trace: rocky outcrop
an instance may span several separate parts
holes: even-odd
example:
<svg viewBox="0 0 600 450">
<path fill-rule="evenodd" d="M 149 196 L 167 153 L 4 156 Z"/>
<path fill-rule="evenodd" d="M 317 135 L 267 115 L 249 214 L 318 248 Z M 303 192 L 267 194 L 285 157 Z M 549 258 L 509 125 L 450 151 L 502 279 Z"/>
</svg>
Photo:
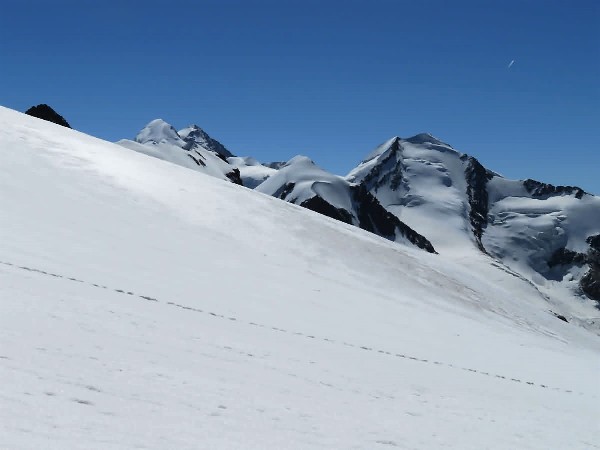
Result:
<svg viewBox="0 0 600 450">
<path fill-rule="evenodd" d="M 550 268 L 560 265 L 565 266 L 579 266 L 588 265 L 589 269 L 581 279 L 579 284 L 581 289 L 589 298 L 598 302 L 598 306 L 600 309 L 600 235 L 589 236 L 586 240 L 590 247 L 587 253 L 580 253 L 564 248 L 559 249 L 553 254 L 548 262 Z"/>
<path fill-rule="evenodd" d="M 59 114 L 46 104 L 39 104 L 41 105 L 34 106 L 28 109 L 25 114 L 44 120 L 66 127 L 71 128 L 68 122 Z"/>
<path fill-rule="evenodd" d="M 226 158 L 234 156 L 223 144 L 209 136 L 206 132 L 196 125 L 193 125 L 180 131 L 179 134 L 185 143 L 185 149 L 189 150 L 199 145 L 206 149 L 216 153 L 226 162 Z"/>
<path fill-rule="evenodd" d="M 543 183 L 532 179 L 528 179 L 523 182 L 524 186 L 533 197 L 540 198 L 546 198 L 559 195 L 573 195 L 577 198 L 580 199 L 587 193 L 580 188 L 575 186 L 556 186 L 551 184 Z"/>
<path fill-rule="evenodd" d="M 560 265 L 566 266 L 573 265 L 581 266 L 586 264 L 587 259 L 587 255 L 583 253 L 579 253 L 565 248 L 560 248 L 554 252 L 550 258 L 547 263 L 550 268 Z"/>
<path fill-rule="evenodd" d="M 359 227 L 391 240 L 396 240 L 396 232 L 416 246 L 430 253 L 437 253 L 429 240 L 414 230 L 384 208 L 376 198 L 361 184 L 361 185 L 351 187 L 353 201 L 356 206 L 356 211 L 359 222 Z"/>
<path fill-rule="evenodd" d="M 295 183 L 291 182 L 290 182 L 283 185 L 272 194 L 275 197 L 284 200 L 290 201 L 291 203 L 295 203 L 295 201 L 293 200 L 287 200 L 286 197 L 293 191 L 295 187 Z"/>
<path fill-rule="evenodd" d="M 236 184 L 243 186 L 243 182 L 240 174 L 240 170 L 238 168 L 234 168 L 231 172 L 226 173 L 226 177 L 233 183 Z"/>
<path fill-rule="evenodd" d="M 600 309 L 600 234 L 598 235 L 588 237 L 586 241 L 590 246 L 587 255 L 587 263 L 589 266 L 589 270 L 583 277 L 580 282 L 580 285 L 584 293 L 590 298 L 598 302 L 598 306 Z"/>
<path fill-rule="evenodd" d="M 460 159 L 467 160 L 467 165 L 465 172 L 465 177 L 467 184 L 467 194 L 470 208 L 469 213 L 469 217 L 475 239 L 478 246 L 482 252 L 487 253 L 483 245 L 481 240 L 483 233 L 488 221 L 488 201 L 487 182 L 493 178 L 493 174 L 483 167 L 476 158 L 465 155 Z"/>
<path fill-rule="evenodd" d="M 367 190 L 376 192 L 379 186 L 386 184 L 389 180 L 390 189 L 397 190 L 403 180 L 402 176 L 404 169 L 400 155 L 401 149 L 400 138 L 395 138 L 391 143 L 387 151 L 387 155 L 381 159 L 361 181 L 361 183 Z"/>
<path fill-rule="evenodd" d="M 349 212 L 344 209 L 335 207 L 323 199 L 319 196 L 315 196 L 301 203 L 300 206 L 301 206 L 321 214 L 348 224 L 352 224 L 352 216 Z"/>
<path fill-rule="evenodd" d="M 358 224 L 354 222 L 352 213 L 341 208 L 337 208 L 318 195 L 306 200 L 299 205 L 303 207 L 348 224 L 353 224 L 365 230 L 391 240 L 396 240 L 399 234 L 414 245 L 430 253 L 437 253 L 429 240 L 421 235 L 385 209 L 373 195 L 367 191 L 363 185 L 357 185 L 349 187 Z M 291 183 L 284 186 L 278 198 L 285 198 L 286 193 L 294 189 Z"/>
<path fill-rule="evenodd" d="M 595 270 L 589 270 L 582 278 L 580 282 L 580 286 L 582 290 L 589 298 L 598 302 L 598 308 L 600 308 L 600 271 L 597 267 Z"/>
</svg>

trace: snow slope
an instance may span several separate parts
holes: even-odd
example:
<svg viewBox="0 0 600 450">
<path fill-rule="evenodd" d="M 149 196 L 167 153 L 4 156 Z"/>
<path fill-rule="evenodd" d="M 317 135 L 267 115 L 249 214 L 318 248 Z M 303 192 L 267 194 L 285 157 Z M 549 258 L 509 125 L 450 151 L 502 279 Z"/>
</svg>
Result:
<svg viewBox="0 0 600 450">
<path fill-rule="evenodd" d="M 22 449 L 237 448 L 315 449 L 414 448 L 500 449 L 595 448 L 600 443 L 599 337 L 553 316 L 545 299 L 528 283 L 489 263 L 486 255 L 472 256 L 477 272 L 453 259 L 400 245 L 302 208 L 64 128 L 0 107 L 0 406 L 1 447 Z"/>
</svg>

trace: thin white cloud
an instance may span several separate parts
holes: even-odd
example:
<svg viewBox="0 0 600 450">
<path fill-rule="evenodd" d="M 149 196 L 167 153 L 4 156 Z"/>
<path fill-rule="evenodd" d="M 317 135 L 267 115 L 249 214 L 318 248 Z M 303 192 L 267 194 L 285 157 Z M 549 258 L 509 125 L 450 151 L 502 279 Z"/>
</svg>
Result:
<svg viewBox="0 0 600 450">
<path fill-rule="evenodd" d="M 515 60 L 511 60 L 509 64 L 508 63 L 508 68 L 511 68 L 512 66 L 515 62 Z"/>
</svg>

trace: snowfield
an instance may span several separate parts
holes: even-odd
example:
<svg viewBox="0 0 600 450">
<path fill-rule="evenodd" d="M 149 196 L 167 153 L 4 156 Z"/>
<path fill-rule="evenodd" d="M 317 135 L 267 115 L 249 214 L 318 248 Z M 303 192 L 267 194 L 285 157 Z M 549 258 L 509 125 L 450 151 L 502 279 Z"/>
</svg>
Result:
<svg viewBox="0 0 600 450">
<path fill-rule="evenodd" d="M 484 254 L 434 255 L 390 241 L 275 198 L 4 108 L 0 112 L 0 448 L 13 449 L 411 449 L 444 448 L 467 449 L 600 449 L 600 337 L 575 324 L 563 322 L 550 312 L 562 313 L 534 285 Z"/>
</svg>

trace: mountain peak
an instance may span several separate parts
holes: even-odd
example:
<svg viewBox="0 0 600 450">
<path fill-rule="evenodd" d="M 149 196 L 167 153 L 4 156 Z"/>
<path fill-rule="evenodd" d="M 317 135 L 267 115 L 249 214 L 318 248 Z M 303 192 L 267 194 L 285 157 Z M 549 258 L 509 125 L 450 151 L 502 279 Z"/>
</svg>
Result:
<svg viewBox="0 0 600 450">
<path fill-rule="evenodd" d="M 46 104 L 39 104 L 28 109 L 25 114 L 60 125 L 68 128 L 72 128 L 64 118 L 64 117 L 59 114 L 52 108 Z"/>
<path fill-rule="evenodd" d="M 302 155 L 296 155 L 284 164 L 283 167 L 287 167 L 293 165 L 313 166 L 317 166 L 316 165 L 309 157 Z"/>
<path fill-rule="evenodd" d="M 371 160 L 381 155 L 387 151 L 391 149 L 395 150 L 399 149 L 399 144 L 402 139 L 398 136 L 394 136 L 378 146 L 369 154 L 367 156 L 363 161 L 363 163 Z"/>
<path fill-rule="evenodd" d="M 429 133 L 420 133 L 411 137 L 403 140 L 412 144 L 429 144 L 440 145 L 445 146 L 451 148 L 450 145 L 438 139 Z"/>
<path fill-rule="evenodd" d="M 189 148 L 192 148 L 198 145 L 208 150 L 213 151 L 225 158 L 234 156 L 225 146 L 215 139 L 210 136 L 201 128 L 197 125 L 193 124 L 179 131 L 179 134 L 183 140 L 187 143 Z"/>
<path fill-rule="evenodd" d="M 138 134 L 135 138 L 136 142 L 143 144 L 149 143 L 156 144 L 163 142 L 167 142 L 178 143 L 183 140 L 181 138 L 173 126 L 162 119 L 155 119 L 148 123 Z"/>
</svg>

